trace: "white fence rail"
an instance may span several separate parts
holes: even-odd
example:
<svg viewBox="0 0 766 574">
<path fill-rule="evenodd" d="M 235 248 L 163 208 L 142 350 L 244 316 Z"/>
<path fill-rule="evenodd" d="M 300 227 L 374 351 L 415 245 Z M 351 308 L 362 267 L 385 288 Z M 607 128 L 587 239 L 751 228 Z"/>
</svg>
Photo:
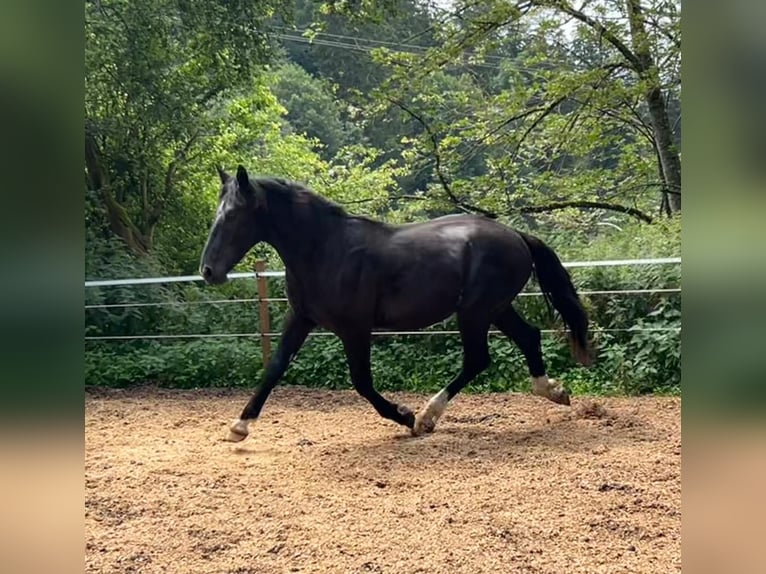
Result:
<svg viewBox="0 0 766 574">
<path fill-rule="evenodd" d="M 279 337 L 280 333 L 270 331 L 268 317 L 260 332 L 205 334 L 153 334 L 98 336 L 85 336 L 85 340 L 94 341 L 164 340 L 173 339 L 256 338 L 260 338 L 264 345 L 264 355 L 268 356 L 268 340 Z M 85 305 L 85 309 L 99 309 L 174 306 L 209 304 L 261 303 L 261 312 L 268 314 L 268 302 L 288 302 L 285 297 L 257 297 L 255 298 L 225 299 L 147 303 L 118 303 Z M 201 276 L 189 275 L 187 276 L 118 279 L 110 280 L 93 280 L 85 281 L 85 288 L 173 283 L 202 281 Z M 635 266 L 681 264 L 681 257 L 631 259 L 598 261 L 576 261 L 564 263 L 567 268 Z M 681 288 L 658 288 L 654 289 L 590 290 L 578 291 L 582 296 L 603 295 L 674 294 L 681 293 Z M 374 331 L 373 336 L 397 336 L 414 335 L 418 336 L 457 335 L 460 331 L 452 330 L 425 330 L 416 331 Z M 261 271 L 229 274 L 229 279 L 257 279 L 264 281 L 268 278 L 284 278 L 284 271 Z M 650 327 L 610 328 L 593 329 L 593 333 L 648 331 L 680 332 L 681 328 Z M 518 296 L 541 296 L 541 292 L 522 292 Z M 329 336 L 331 332 L 312 332 L 309 336 Z M 555 333 L 555 330 L 547 329 L 542 333 Z M 489 334 L 496 335 L 502 333 L 492 330 Z"/>
<path fill-rule="evenodd" d="M 84 288 L 170 283 L 203 281 L 202 277 L 198 275 L 188 275 L 186 276 L 143 278 L 136 278 L 105 280 L 85 280 Z M 564 267 L 570 268 L 587 267 L 602 267 L 627 266 L 681 264 L 681 257 L 670 257 L 666 258 L 636 259 L 593 261 L 576 261 L 563 263 Z M 256 278 L 260 277 L 273 278 L 281 278 L 285 276 L 285 271 L 266 271 L 264 272 L 248 272 L 232 273 L 228 274 L 229 279 Z"/>
</svg>

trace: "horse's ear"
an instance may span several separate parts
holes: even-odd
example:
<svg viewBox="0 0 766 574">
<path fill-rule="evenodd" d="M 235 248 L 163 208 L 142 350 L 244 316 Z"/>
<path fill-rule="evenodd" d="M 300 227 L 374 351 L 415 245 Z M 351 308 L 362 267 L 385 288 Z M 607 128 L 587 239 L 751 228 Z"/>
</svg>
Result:
<svg viewBox="0 0 766 574">
<path fill-rule="evenodd" d="M 222 167 L 218 166 L 217 169 L 222 184 L 225 184 L 230 178 L 230 176 L 224 171 Z"/>
<path fill-rule="evenodd" d="M 254 196 L 256 207 L 261 208 L 265 206 L 265 197 L 263 188 L 257 183 L 252 183 L 246 170 L 242 165 L 239 165 L 237 169 L 236 176 L 240 193 L 250 196 Z"/>
<path fill-rule="evenodd" d="M 250 183 L 248 174 L 246 170 L 242 165 L 238 165 L 236 174 L 236 178 L 239 186 L 240 191 L 245 192 L 250 189 Z"/>
</svg>

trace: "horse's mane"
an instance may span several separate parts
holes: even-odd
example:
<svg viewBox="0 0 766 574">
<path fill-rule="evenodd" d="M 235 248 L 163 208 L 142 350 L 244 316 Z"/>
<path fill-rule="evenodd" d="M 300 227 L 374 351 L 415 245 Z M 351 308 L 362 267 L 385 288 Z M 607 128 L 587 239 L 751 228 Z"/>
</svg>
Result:
<svg viewBox="0 0 766 574">
<path fill-rule="evenodd" d="M 282 200 L 290 203 L 292 207 L 299 208 L 303 205 L 316 215 L 322 215 L 347 216 L 347 212 L 339 205 L 330 200 L 319 195 L 301 183 L 276 177 L 259 177 L 254 181 L 267 192 L 267 202 L 275 200 Z"/>
</svg>

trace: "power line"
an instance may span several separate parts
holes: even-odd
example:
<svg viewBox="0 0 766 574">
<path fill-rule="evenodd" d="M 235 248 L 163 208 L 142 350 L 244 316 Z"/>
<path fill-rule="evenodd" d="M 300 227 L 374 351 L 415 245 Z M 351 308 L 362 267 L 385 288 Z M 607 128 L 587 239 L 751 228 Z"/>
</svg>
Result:
<svg viewBox="0 0 766 574">
<path fill-rule="evenodd" d="M 352 40 L 356 43 L 327 39 L 316 37 L 312 38 L 289 34 L 280 33 L 273 36 L 283 40 L 310 45 L 323 46 L 369 54 L 374 50 L 380 48 L 387 48 L 397 52 L 421 56 L 427 56 L 427 51 L 438 46 L 424 46 L 369 39 L 366 38 L 327 33 L 324 35 Z M 518 65 L 514 59 L 500 56 L 484 55 L 485 62 L 462 61 L 458 63 L 468 67 L 476 67 L 495 70 L 511 70 L 522 73 L 526 73 L 534 78 L 546 79 L 543 74 L 546 67 L 551 68 L 558 64 L 563 65 L 569 63 L 562 60 L 557 61 L 539 62 L 535 68 Z M 381 45 L 364 45 L 357 42 L 376 43 Z M 566 50 L 565 46 L 559 45 L 559 48 Z"/>
<path fill-rule="evenodd" d="M 422 55 L 429 50 L 440 46 L 434 45 L 410 44 L 411 40 L 433 29 L 434 25 L 399 42 L 320 31 L 307 28 L 299 29 L 282 26 L 274 26 L 275 29 L 301 34 L 310 33 L 311 37 L 303 35 L 298 36 L 287 33 L 276 34 L 275 36 L 290 41 L 335 47 L 367 52 L 378 47 L 392 47 L 397 51 Z M 498 64 L 509 62 L 515 62 L 512 58 L 494 55 L 484 55 L 487 64 L 470 64 L 492 67 L 491 63 Z M 591 17 L 595 20 L 620 22 L 627 23 L 628 17 L 624 15 L 613 16 L 599 15 Z M 533 72 L 537 70 L 516 65 L 514 68 L 521 71 L 528 71 Z M 444 23 L 453 14 L 449 14 L 440 24 Z M 325 38 L 332 38 L 340 40 L 329 40 Z M 471 6 L 465 5 L 463 9 Z"/>
<path fill-rule="evenodd" d="M 414 50 L 424 53 L 431 49 L 440 47 L 436 45 L 427 45 L 411 44 L 404 42 L 396 42 L 356 36 L 317 31 L 310 31 L 308 28 L 303 30 L 293 30 L 299 33 L 311 32 L 312 38 L 304 35 L 297 36 L 287 33 L 283 33 L 279 35 L 294 40 L 301 38 L 310 42 L 323 39 L 316 37 L 325 36 L 331 38 L 338 38 L 342 40 L 325 40 L 339 43 L 343 40 L 354 42 L 354 46 L 365 48 L 385 47 L 389 46 L 401 49 Z M 491 63 L 513 62 L 512 58 L 494 55 L 486 55 L 483 57 Z M 278 26 L 274 28 L 290 31 L 290 28 Z M 376 44 L 379 46 L 368 46 L 360 45 L 357 43 L 368 44 Z"/>
<path fill-rule="evenodd" d="M 303 30 L 293 30 L 295 32 L 301 33 L 310 32 L 315 36 L 325 36 L 333 38 L 338 38 L 358 42 L 363 42 L 384 45 L 388 45 L 397 47 L 413 49 L 425 51 L 434 47 L 414 44 L 409 44 L 402 42 L 396 42 L 353 36 L 317 31 L 310 31 L 308 28 Z M 285 27 L 277 26 L 274 28 L 289 31 L 292 29 Z M 300 37 L 309 40 L 316 39 L 302 35 Z M 292 38 L 296 37 L 289 34 L 283 34 Z"/>
<path fill-rule="evenodd" d="M 384 46 L 366 46 L 350 43 L 316 38 L 312 39 L 301 36 L 296 36 L 285 34 L 274 34 L 278 38 L 304 44 L 339 48 L 347 50 L 367 53 L 371 53 L 375 49 Z M 494 65 L 489 63 L 475 62 L 464 62 L 465 65 L 470 66 L 501 70 L 502 68 L 498 65 Z M 405 49 L 398 49 L 394 51 L 416 55 L 424 55 L 426 52 L 415 52 Z"/>
</svg>

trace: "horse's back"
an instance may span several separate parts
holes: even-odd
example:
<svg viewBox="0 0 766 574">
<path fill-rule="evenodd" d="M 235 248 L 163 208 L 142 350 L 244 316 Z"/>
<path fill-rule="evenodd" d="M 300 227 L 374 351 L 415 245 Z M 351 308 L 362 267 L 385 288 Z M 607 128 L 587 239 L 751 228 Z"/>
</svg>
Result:
<svg viewBox="0 0 766 574">
<path fill-rule="evenodd" d="M 395 229 L 389 242 L 390 249 L 404 252 L 415 258 L 434 257 L 440 262 L 444 259 L 451 259 L 447 263 L 465 262 L 465 258 L 471 258 L 474 265 L 483 262 L 491 262 L 501 268 L 505 265 L 531 265 L 531 256 L 527 244 L 517 231 L 496 221 L 481 216 L 469 215 L 450 215 L 419 223 L 406 225 Z"/>
<path fill-rule="evenodd" d="M 527 281 L 531 273 L 531 259 L 528 248 L 519 234 L 507 227 L 483 217 L 455 215 L 395 228 L 381 249 L 380 258 L 378 308 L 375 321 L 382 327 L 417 328 L 441 321 L 457 310 L 463 302 L 475 300 L 499 300 L 512 297 Z"/>
</svg>

